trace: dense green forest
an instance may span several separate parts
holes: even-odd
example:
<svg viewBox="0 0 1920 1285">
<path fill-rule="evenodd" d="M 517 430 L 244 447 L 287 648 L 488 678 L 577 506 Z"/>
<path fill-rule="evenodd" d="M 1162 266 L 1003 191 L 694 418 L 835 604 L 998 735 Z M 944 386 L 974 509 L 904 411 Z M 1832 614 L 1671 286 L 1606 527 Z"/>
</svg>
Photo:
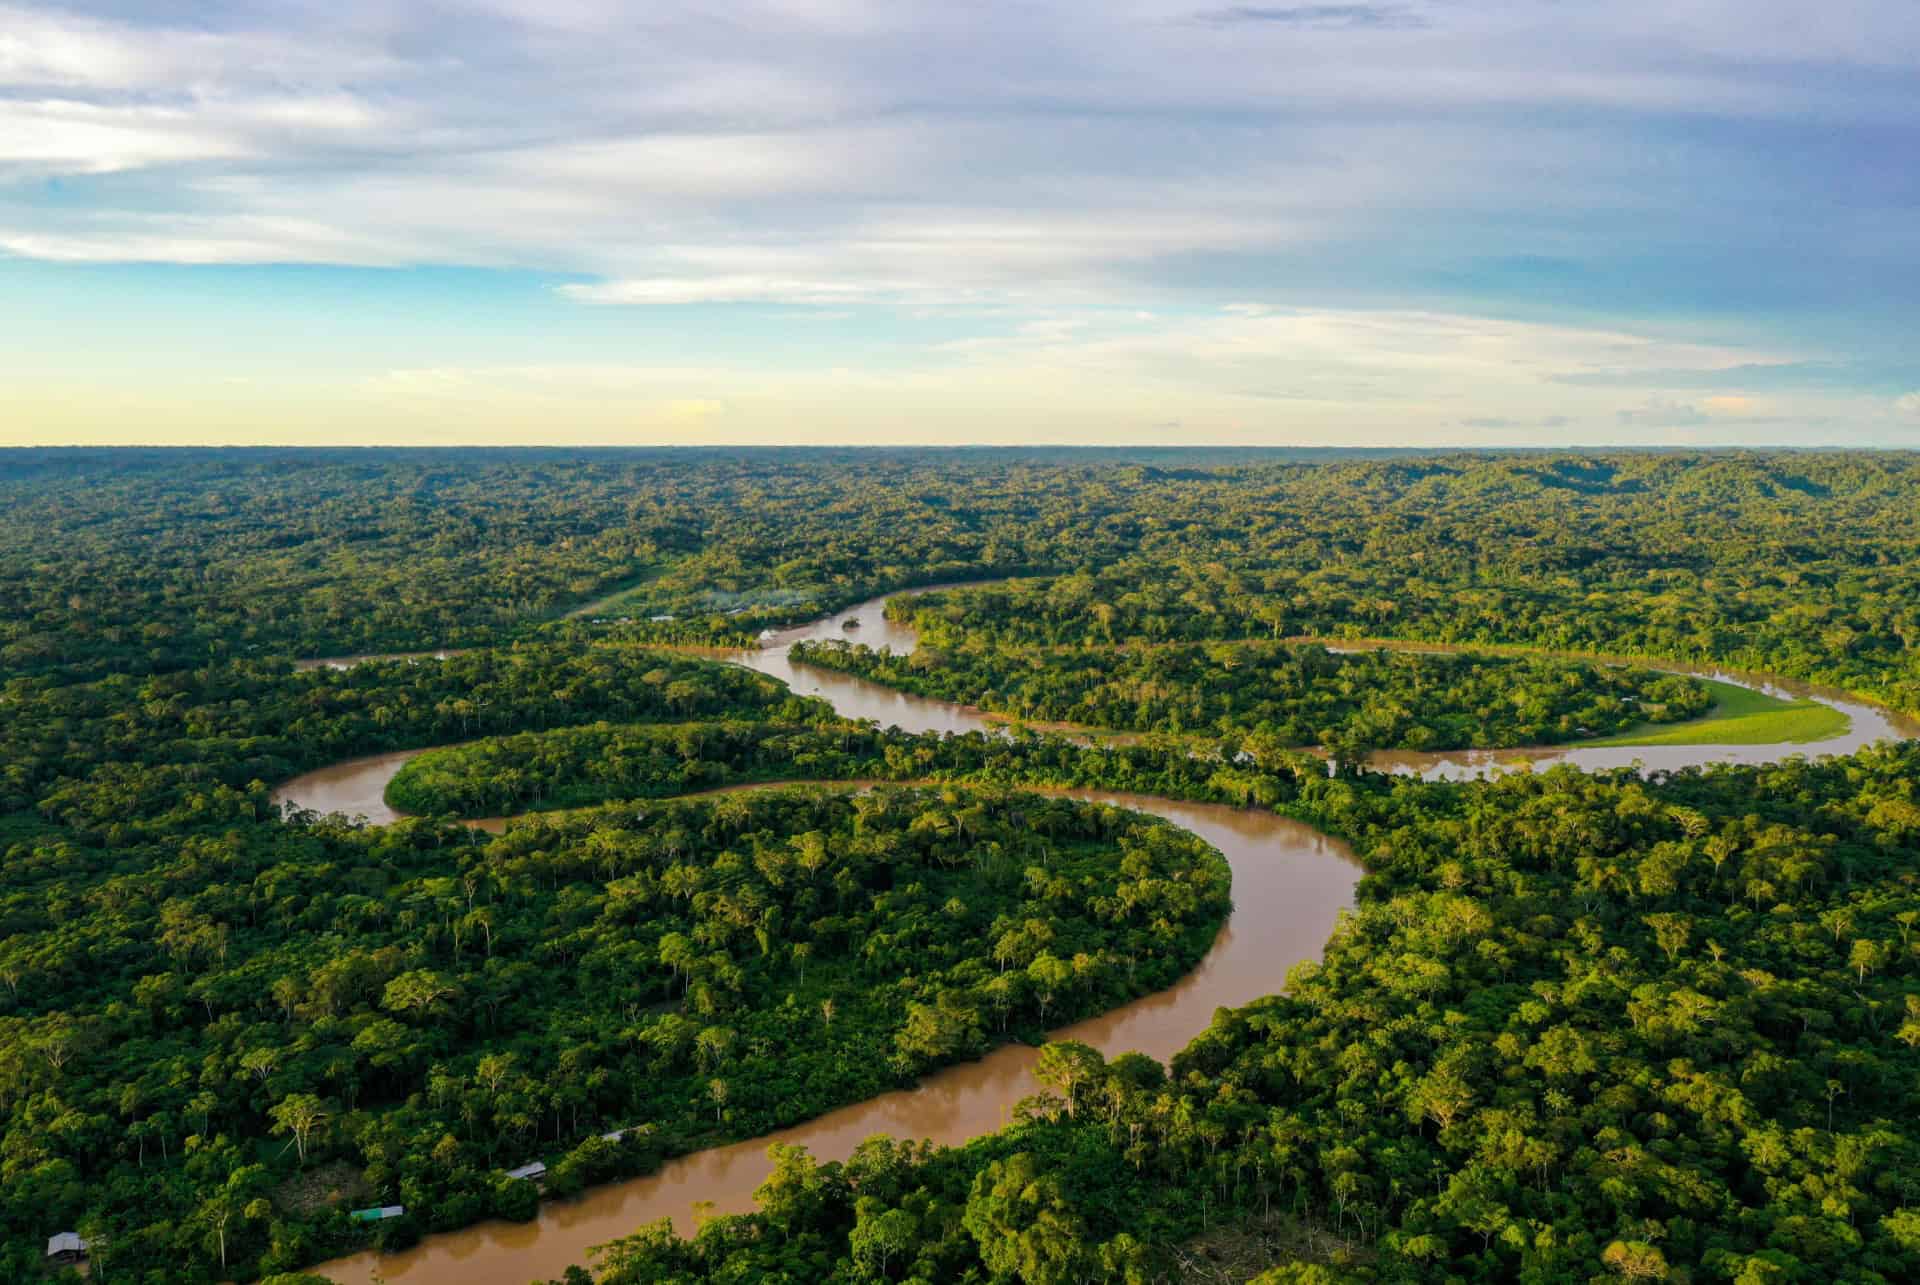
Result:
<svg viewBox="0 0 1920 1285">
<path fill-rule="evenodd" d="M 360 1240 L 343 1213 L 305 1198 L 312 1184 L 403 1202 L 422 1217 L 382 1226 L 383 1243 L 488 1216 L 531 1217 L 537 1193 L 499 1171 L 545 1154 L 554 1158 L 549 1194 L 646 1169 L 665 1155 L 766 1131 L 906 1082 L 923 1070 L 1165 985 L 1202 956 L 1227 907 L 1227 867 L 1200 841 L 1138 814 L 1020 793 L 792 788 L 560 815 L 489 840 L 422 822 L 377 831 L 312 821 L 278 843 L 239 831 L 195 837 L 174 856 L 83 889 L 85 871 L 57 867 L 8 901 L 10 1013 L 0 1019 L 0 1104 L 8 1114 L 6 1216 L 10 1227 L 93 1226 L 97 1270 L 180 1264 L 181 1275 L 295 1267 Z M 23 1272 L 33 1252 L 23 1235 L 10 1262 Z"/>
<path fill-rule="evenodd" d="M 1221 1017 L 1169 1066 L 1055 1046 L 1045 1057 L 1054 1090 L 1011 1128 L 952 1152 L 878 1142 L 838 1167 L 785 1155 L 759 1214 L 714 1220 L 691 1242 L 650 1229 L 590 1269 L 598 1281 L 1173 1280 L 1216 1254 L 1286 1280 L 1920 1280 L 1920 748 L 1647 778 L 1569 772 L 1428 784 L 1327 765 L 1293 747 L 1555 736 L 1698 698 L 1690 684 L 1562 661 L 1335 659 L 1299 639 L 1379 637 L 1722 663 L 1828 682 L 1920 710 L 1920 456 L 1871 454 L 1119 455 L 1094 452 L 0 452 L 0 1278 L 35 1279 L 49 1233 L 76 1228 L 93 1240 L 95 1279 L 201 1283 L 302 1267 L 371 1237 L 322 1199 L 409 1204 L 387 1239 L 533 1210 L 533 1192 L 497 1170 L 535 1156 L 554 1162 L 554 1190 L 646 1170 L 671 1152 L 759 1132 L 1165 982 L 1200 957 L 1226 905 L 1219 858 L 1169 826 L 1023 789 L 1084 785 L 1282 810 L 1351 841 L 1370 870 L 1320 964 L 1273 980 L 1273 997 Z M 662 644 L 728 642 L 900 587 L 1013 578 L 917 598 L 909 609 L 942 664 L 885 678 L 1181 736 L 1091 747 L 1041 735 L 921 737 L 844 723 L 764 677 Z M 376 830 L 273 808 L 275 781 L 353 754 L 434 747 L 392 783 L 394 801 L 425 816 Z M 473 647 L 446 660 L 296 670 L 300 656 Z M 819 786 L 677 801 L 670 794 L 785 779 L 897 782 L 871 793 Z M 485 838 L 448 818 L 584 804 Z"/>
<path fill-rule="evenodd" d="M 939 602 L 920 613 L 938 629 L 907 655 L 839 641 L 796 644 L 791 655 L 800 662 L 843 671 L 925 696 L 970 704 L 1015 718 L 1127 731 L 1214 735 L 1250 734 L 1288 746 L 1320 745 L 1341 753 L 1367 748 L 1446 749 L 1542 745 L 1624 732 L 1643 723 L 1672 723 L 1704 714 L 1711 701 L 1705 685 L 1685 676 L 1544 657 L 1439 654 L 1375 649 L 1339 653 L 1318 645 L 1265 642 L 1000 648 L 978 645 L 950 625 Z M 891 609 L 912 612 L 914 600 L 896 600 Z"/>
<path fill-rule="evenodd" d="M 603 1285 L 718 1280 L 1156 1280 L 1170 1269 L 1169 1247 L 1221 1224 L 1249 1225 L 1301 1249 L 1303 1261 L 1274 1281 L 1683 1279 L 1759 1282 L 1911 1280 L 1920 1261 L 1920 903 L 1920 751 L 1911 745 L 1820 764 L 1691 772 L 1651 780 L 1560 771 L 1465 784 L 1303 775 L 1276 783 L 1288 810 L 1351 837 L 1370 863 L 1359 912 L 1333 935 L 1323 964 L 1301 966 L 1273 998 L 1221 1016 L 1170 1067 L 1055 1045 L 1047 1068 L 1057 1096 L 1029 1104 L 1022 1124 L 954 1151 L 874 1146 L 842 1166 L 785 1154 L 755 1214 L 712 1220 L 689 1242 L 653 1228 L 614 1248 L 594 1278 Z"/>
<path fill-rule="evenodd" d="M 1920 1142 L 1909 1129 L 1920 1096 L 1920 747 L 1865 751 L 1852 759 L 1640 777 L 1558 771 L 1468 783 L 1425 783 L 1358 772 L 1331 779 L 1301 755 L 1230 766 L 1154 746 L 1082 748 L 1054 738 L 852 738 L 837 746 L 817 733 L 820 768 L 1112 785 L 1276 807 L 1350 838 L 1369 864 L 1358 914 L 1334 935 L 1325 962 L 1286 979 L 1284 993 L 1219 1019 L 1170 1068 L 1065 1049 L 1050 1060 L 1063 1102 L 1033 1105 L 1023 1126 L 957 1151 L 914 1156 L 887 1149 L 821 1170 L 788 1156 L 756 1216 L 715 1221 L 691 1244 L 651 1234 L 623 1247 L 600 1272 L 602 1282 L 719 1279 L 959 1280 L 969 1274 L 1061 1282 L 1167 1270 L 1165 1247 L 1229 1219 L 1317 1232 L 1322 1256 L 1353 1279 L 1583 1279 L 1617 1265 L 1686 1265 L 1722 1280 L 1906 1279 L 1920 1252 Z M 541 762 L 547 790 L 590 772 L 621 728 L 525 737 L 455 760 L 484 777 L 510 758 Z"/>
<path fill-rule="evenodd" d="M 523 812 L 701 792 L 745 783 L 802 777 L 841 780 L 883 776 L 888 771 L 883 752 L 890 741 L 869 729 L 844 724 L 828 728 L 763 721 L 731 721 L 657 726 L 600 723 L 550 732 L 483 739 L 431 750 L 408 761 L 386 787 L 386 800 L 402 812 L 476 818 L 505 816 Z"/>
<path fill-rule="evenodd" d="M 4 690 L 7 718 L 0 721 L 0 755 L 4 755 L 1 801 L 9 812 L 32 812 L 117 846 L 137 833 L 171 834 L 181 825 L 264 815 L 267 785 L 295 771 L 355 755 L 612 715 L 632 719 L 678 719 L 758 712 L 816 719 L 830 712 L 823 704 L 794 699 L 779 683 L 740 668 L 625 646 L 535 644 L 420 663 L 401 661 L 295 671 L 285 662 L 231 662 L 139 679 L 124 675 L 64 686 L 41 679 L 13 679 Z"/>
<path fill-rule="evenodd" d="M 1505 643 L 1718 662 L 1832 682 L 1920 710 L 1920 456 L 1870 453 L 1325 454 L 931 451 L 658 451 L 10 451 L 0 463 L 0 659 L 9 675 L 52 672 L 64 678 L 197 667 L 221 657 L 431 649 L 544 631 L 724 642 L 899 587 L 1034 572 L 1063 573 L 1031 634 L 1092 645 L 1116 635 L 1157 641 L 1321 634 Z M 565 613 L 626 588 L 605 611 L 566 621 Z"/>
</svg>

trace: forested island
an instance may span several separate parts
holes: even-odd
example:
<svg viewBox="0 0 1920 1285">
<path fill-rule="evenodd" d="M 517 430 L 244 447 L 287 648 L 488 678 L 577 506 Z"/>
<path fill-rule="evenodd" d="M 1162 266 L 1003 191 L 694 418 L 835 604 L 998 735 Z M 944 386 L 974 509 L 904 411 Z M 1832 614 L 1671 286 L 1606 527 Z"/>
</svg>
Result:
<svg viewBox="0 0 1920 1285">
<path fill-rule="evenodd" d="M 1686 676 L 1543 657 L 1438 654 L 1375 648 L 1340 653 L 1320 645 L 1249 642 L 1118 647 L 985 647 L 948 628 L 906 655 L 835 642 L 795 644 L 793 658 L 931 697 L 966 703 L 1019 719 L 1143 733 L 1252 736 L 1286 746 L 1321 746 L 1340 753 L 1366 748 L 1445 749 L 1532 746 L 1624 733 L 1645 724 L 1669 724 L 1700 716 L 1711 704 L 1705 685 Z M 942 598 L 910 617 L 940 622 Z"/>
<path fill-rule="evenodd" d="M 48 1237 L 76 1232 L 95 1280 L 200 1283 L 295 1273 L 353 1249 L 538 1212 L 541 1193 L 509 1170 L 544 1158 L 548 1200 L 815 1114 L 1164 986 L 1203 959 L 1232 896 L 1219 854 L 1169 823 L 1039 792 L 1078 785 L 1281 812 L 1348 842 L 1368 870 L 1318 963 L 1272 978 L 1269 998 L 1221 1013 L 1170 1063 L 1059 1043 L 1042 1057 L 1047 1088 L 1007 1128 L 952 1150 L 876 1141 L 842 1164 L 782 1152 L 757 1213 L 710 1218 L 691 1239 L 641 1227 L 568 1281 L 1548 1281 L 1905 1282 L 1920 1267 L 1920 751 L 1913 742 L 1759 766 L 1423 781 L 1366 770 L 1367 748 L 1576 742 L 1701 713 L 1709 693 L 1660 662 L 1720 664 L 1818 681 L 1920 713 L 1920 457 L 1897 454 L 1288 455 L 1253 452 L 28 452 L 0 452 L 0 1276 L 53 1280 Z M 1154 733 L 1139 744 L 1026 732 L 913 735 L 861 723 L 693 646 L 733 645 L 877 595 L 949 581 L 992 581 L 904 600 L 926 658 L 817 646 L 800 658 L 1031 719 Z M 356 755 L 419 750 L 388 791 L 409 819 L 377 827 L 277 807 L 276 782 Z M 302 657 L 450 648 L 452 658 L 297 669 Z M 1363 638 L 1467 646 L 1467 656 L 1327 648 Z M 541 812 L 488 836 L 457 819 Z"/>
</svg>

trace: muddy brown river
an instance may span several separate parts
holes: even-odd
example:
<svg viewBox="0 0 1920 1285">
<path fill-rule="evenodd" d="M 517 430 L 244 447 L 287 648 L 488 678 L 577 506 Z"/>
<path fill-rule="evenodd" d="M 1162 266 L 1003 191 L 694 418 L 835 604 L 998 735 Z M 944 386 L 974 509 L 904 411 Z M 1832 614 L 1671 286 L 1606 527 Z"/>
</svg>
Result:
<svg viewBox="0 0 1920 1285">
<path fill-rule="evenodd" d="M 1017 1102 L 1039 1090 L 1031 1072 L 1038 1050 L 1016 1045 L 928 1076 L 911 1089 L 891 1092 L 780 1132 L 672 1160 L 648 1177 L 596 1188 L 575 1199 L 545 1202 L 536 1221 L 520 1224 L 492 1222 L 429 1237 L 412 1250 L 392 1255 L 363 1253 L 314 1269 L 344 1285 L 369 1285 L 378 1280 L 415 1285 L 517 1285 L 559 1276 L 569 1264 L 589 1262 L 592 1248 L 664 1217 L 688 1233 L 697 1202 L 721 1213 L 745 1211 L 771 1167 L 766 1150 L 774 1141 L 805 1146 L 818 1160 L 843 1160 L 863 1139 L 878 1133 L 956 1144 L 1003 1126 Z M 1157 815 L 1198 835 L 1220 850 L 1232 868 L 1234 909 L 1205 960 L 1175 986 L 1054 1034 L 1093 1045 L 1110 1056 L 1135 1049 L 1165 1061 L 1208 1025 L 1215 1011 L 1275 993 L 1294 964 L 1318 958 L 1340 912 L 1349 907 L 1361 867 L 1344 844 L 1301 823 L 1266 812 L 1099 791 L 1062 791 L 1072 797 L 1115 804 Z M 1639 762 L 1652 769 L 1716 762 L 1767 762 L 1793 754 L 1845 753 L 1884 738 L 1920 735 L 1920 726 L 1837 693 L 1721 671 L 1687 671 L 1793 696 L 1811 695 L 1846 712 L 1852 722 L 1844 734 L 1817 744 L 1782 746 L 1557 747 L 1552 749 L 1378 754 L 1376 767 L 1431 776 L 1476 776 L 1521 759 L 1535 766 L 1563 762 L 1591 770 Z M 797 693 L 827 699 L 841 715 L 916 732 L 960 732 L 1001 726 L 975 709 L 900 693 L 845 674 L 795 665 L 787 648 L 800 639 L 842 638 L 907 652 L 915 643 L 913 630 L 886 620 L 877 599 L 809 625 L 768 636 L 759 650 L 725 653 L 726 658 L 783 680 Z M 382 824 L 398 818 L 384 800 L 385 785 L 416 750 L 350 760 L 289 780 L 274 793 L 278 801 Z"/>
</svg>

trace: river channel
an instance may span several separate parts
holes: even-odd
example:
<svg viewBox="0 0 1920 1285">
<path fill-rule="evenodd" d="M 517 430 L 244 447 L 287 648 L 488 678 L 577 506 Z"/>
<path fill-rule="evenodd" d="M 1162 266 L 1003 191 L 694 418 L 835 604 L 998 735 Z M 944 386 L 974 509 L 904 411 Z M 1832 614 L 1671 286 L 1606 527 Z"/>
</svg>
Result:
<svg viewBox="0 0 1920 1285">
<path fill-rule="evenodd" d="M 666 1216 L 689 1233 L 696 1202 L 722 1213 L 744 1211 L 771 1167 L 765 1152 L 773 1141 L 805 1146 L 818 1160 L 841 1160 L 873 1133 L 956 1144 L 1003 1126 L 1016 1103 L 1039 1089 L 1031 1073 L 1037 1050 L 1017 1045 L 928 1076 L 911 1089 L 891 1092 L 780 1132 L 671 1160 L 649 1177 L 595 1188 L 572 1200 L 545 1202 L 536 1221 L 520 1224 L 493 1222 L 429 1237 L 414 1249 L 396 1255 L 361 1254 L 314 1269 L 344 1285 L 368 1285 L 377 1280 L 414 1285 L 525 1285 L 589 1260 L 591 1248 Z M 1241 1005 L 1277 991 L 1295 963 L 1318 958 L 1340 911 L 1349 907 L 1361 867 L 1344 844 L 1299 822 L 1267 812 L 1100 791 L 1067 791 L 1072 797 L 1129 807 L 1167 819 L 1216 846 L 1232 866 L 1234 908 L 1206 959 L 1175 986 L 1054 1034 L 1091 1044 L 1110 1056 L 1135 1049 L 1165 1061 L 1205 1028 L 1219 1007 Z M 1524 759 L 1531 767 L 1565 762 L 1590 770 L 1640 763 L 1652 769 L 1716 762 L 1767 762 L 1793 754 L 1843 754 L 1881 739 L 1920 735 L 1920 726 L 1839 694 L 1749 675 L 1688 670 L 1785 695 L 1814 697 L 1843 710 L 1851 720 L 1847 732 L 1818 744 L 1779 746 L 1556 747 L 1552 749 L 1378 754 L 1376 767 L 1428 776 L 1472 776 Z M 916 640 L 912 629 L 887 619 L 877 598 L 824 619 L 767 637 L 759 649 L 724 653 L 723 658 L 779 678 L 798 694 L 825 698 L 841 715 L 916 732 L 960 732 L 1005 726 L 974 709 L 894 691 L 846 674 L 797 665 L 787 655 L 795 641 L 843 638 L 910 652 Z M 350 760 L 289 780 L 274 793 L 280 802 L 383 824 L 398 818 L 383 798 L 387 782 L 418 750 Z M 309 662 L 345 664 L 358 657 Z"/>
</svg>

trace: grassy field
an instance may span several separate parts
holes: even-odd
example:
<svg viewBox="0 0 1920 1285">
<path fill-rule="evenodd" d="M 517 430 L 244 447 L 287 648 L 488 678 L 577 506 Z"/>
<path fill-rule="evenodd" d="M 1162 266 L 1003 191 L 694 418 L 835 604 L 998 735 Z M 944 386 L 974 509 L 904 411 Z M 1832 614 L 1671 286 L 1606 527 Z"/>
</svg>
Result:
<svg viewBox="0 0 1920 1285">
<path fill-rule="evenodd" d="M 613 592 L 564 612 L 564 618 L 571 619 L 619 613 L 623 608 L 629 606 L 628 600 L 659 578 L 669 567 L 665 564 L 651 567 Z"/>
<path fill-rule="evenodd" d="M 1849 717 L 1840 711 L 1811 700 L 1785 700 L 1733 684 L 1703 679 L 1716 701 L 1702 718 L 1665 726 L 1650 724 L 1618 736 L 1583 743 L 1598 746 L 1670 745 L 1749 745 L 1817 742 L 1844 733 L 1850 725 Z"/>
</svg>

